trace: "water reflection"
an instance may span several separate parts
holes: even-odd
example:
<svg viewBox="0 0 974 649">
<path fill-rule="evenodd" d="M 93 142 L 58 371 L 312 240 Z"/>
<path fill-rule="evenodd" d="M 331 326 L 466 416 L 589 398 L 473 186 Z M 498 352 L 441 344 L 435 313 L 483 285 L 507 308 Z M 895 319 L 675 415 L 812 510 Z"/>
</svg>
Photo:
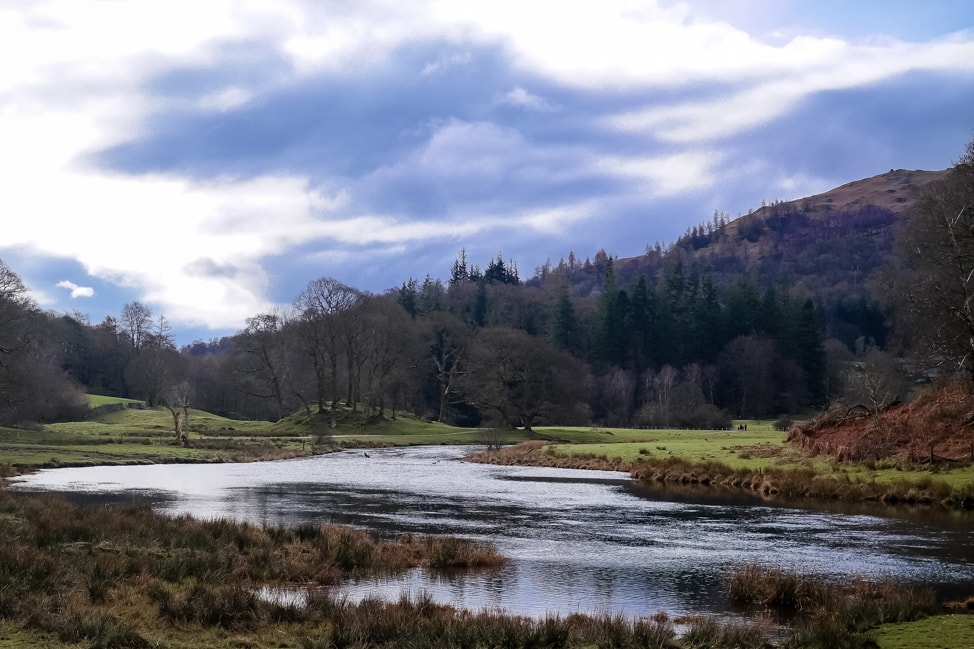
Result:
<svg viewBox="0 0 974 649">
<path fill-rule="evenodd" d="M 147 499 L 160 511 L 207 517 L 228 517 L 271 525 L 329 522 L 356 525 L 388 539 L 403 534 L 452 534 L 494 542 L 512 562 L 500 570 L 457 574 L 412 571 L 402 575 L 346 585 L 350 598 L 374 594 L 396 597 L 403 591 L 427 590 L 438 600 L 467 608 L 497 607 L 520 613 L 610 612 L 643 615 L 663 610 L 675 614 L 725 611 L 727 607 L 720 589 L 720 577 L 728 568 L 746 563 L 771 565 L 843 579 L 853 575 L 878 578 L 886 575 L 960 589 L 974 581 L 974 551 L 967 543 L 972 518 L 905 514 L 894 517 L 870 516 L 866 510 L 816 511 L 706 492 L 638 487 L 623 473 L 477 465 L 460 462 L 468 447 L 430 447 L 345 453 L 281 462 L 238 465 L 180 465 L 49 470 L 23 479 L 17 488 L 60 491 L 100 498 Z"/>
</svg>

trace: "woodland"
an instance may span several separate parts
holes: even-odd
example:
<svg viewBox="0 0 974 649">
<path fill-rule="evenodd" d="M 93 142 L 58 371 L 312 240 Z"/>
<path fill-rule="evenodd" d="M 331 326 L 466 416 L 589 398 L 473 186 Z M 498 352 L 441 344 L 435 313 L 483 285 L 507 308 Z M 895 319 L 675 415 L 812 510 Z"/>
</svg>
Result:
<svg viewBox="0 0 974 649">
<path fill-rule="evenodd" d="M 898 187 L 911 198 L 896 210 L 862 201 L 824 210 L 813 201 L 775 202 L 734 220 L 719 212 L 669 246 L 648 246 L 642 256 L 620 260 L 602 250 L 581 262 L 573 252 L 556 264 L 546 261 L 526 280 L 501 253 L 480 267 L 460 250 L 446 280 L 411 278 L 381 294 L 366 292 L 327 276 L 311 280 L 286 310 L 252 315 L 238 334 L 177 347 L 167 318 L 137 301 L 93 324 L 86 315 L 45 312 L 32 302 L 19 275 L 0 260 L 0 425 L 25 425 L 77 418 L 87 407 L 82 392 L 138 399 L 174 410 L 190 406 L 237 419 L 275 420 L 302 409 L 334 428 L 348 410 L 373 418 L 389 418 L 404 410 L 430 420 L 464 426 L 531 427 L 546 424 L 698 428 L 724 428 L 735 418 L 781 418 L 842 404 L 878 409 L 906 395 L 909 385 L 957 374 L 970 381 L 971 277 L 974 260 L 974 141 L 959 162 L 942 178 Z"/>
</svg>

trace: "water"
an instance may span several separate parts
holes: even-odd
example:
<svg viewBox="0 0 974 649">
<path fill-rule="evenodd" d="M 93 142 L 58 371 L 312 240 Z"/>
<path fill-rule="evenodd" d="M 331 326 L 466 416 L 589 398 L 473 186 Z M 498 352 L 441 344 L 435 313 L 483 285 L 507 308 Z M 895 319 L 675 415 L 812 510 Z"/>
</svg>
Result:
<svg viewBox="0 0 974 649">
<path fill-rule="evenodd" d="M 210 518 L 225 517 L 273 526 L 326 521 L 354 525 L 389 539 L 404 533 L 455 535 L 494 542 L 511 563 L 499 569 L 442 573 L 414 570 L 395 577 L 346 584 L 343 589 L 353 600 L 370 594 L 396 598 L 402 592 L 428 591 L 436 600 L 471 609 L 491 607 L 528 615 L 607 612 L 638 616 L 664 611 L 673 615 L 727 612 L 719 580 L 731 568 L 752 562 L 837 579 L 895 577 L 961 593 L 974 582 L 974 550 L 969 543 L 970 516 L 925 514 L 883 517 L 857 511 L 819 511 L 769 504 L 756 499 L 636 487 L 625 473 L 481 465 L 461 462 L 469 447 L 419 447 L 347 452 L 287 461 L 242 464 L 105 467 L 48 470 L 18 479 L 15 489 L 67 492 L 76 501 L 149 502 L 160 512 Z"/>
</svg>

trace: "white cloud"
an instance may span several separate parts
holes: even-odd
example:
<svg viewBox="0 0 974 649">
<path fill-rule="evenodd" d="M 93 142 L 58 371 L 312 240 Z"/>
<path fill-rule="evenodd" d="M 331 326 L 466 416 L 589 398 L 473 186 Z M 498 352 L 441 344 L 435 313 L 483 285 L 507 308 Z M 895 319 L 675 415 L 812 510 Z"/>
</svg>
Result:
<svg viewBox="0 0 974 649">
<path fill-rule="evenodd" d="M 216 93 L 207 95 L 200 99 L 199 104 L 203 110 L 210 110 L 220 112 L 226 112 L 240 107 L 251 101 L 253 94 L 251 91 L 237 87 L 228 87 Z"/>
<path fill-rule="evenodd" d="M 71 298 L 86 297 L 93 297 L 95 293 L 94 289 L 91 287 L 81 286 L 67 280 L 57 282 L 56 286 L 60 288 L 64 288 L 70 291 Z"/>
<path fill-rule="evenodd" d="M 797 55 L 789 56 L 788 48 L 793 46 L 804 52 L 815 50 L 814 43 L 801 43 L 811 39 L 797 39 L 781 50 L 786 59 L 794 63 L 786 76 L 767 78 L 757 75 L 753 81 L 735 86 L 708 100 L 682 102 L 619 114 L 608 119 L 607 124 L 620 130 L 648 133 L 662 141 L 685 144 L 710 141 L 734 136 L 789 112 L 794 106 L 805 98 L 824 91 L 842 90 L 865 86 L 914 70 L 946 71 L 959 69 L 974 74 L 974 42 L 947 41 L 924 46 L 895 43 L 885 46 L 847 46 L 834 42 L 819 49 L 816 56 Z"/>
<path fill-rule="evenodd" d="M 510 106 L 540 112 L 551 112 L 558 109 L 557 105 L 553 104 L 542 97 L 533 94 L 520 87 L 516 87 L 495 100 L 496 104 Z"/>
<path fill-rule="evenodd" d="M 695 151 L 650 157 L 602 156 L 595 161 L 596 167 L 608 173 L 645 182 L 650 194 L 662 198 L 666 198 L 711 187 L 716 181 L 715 169 L 723 156 L 715 150 L 708 151 Z"/>
</svg>

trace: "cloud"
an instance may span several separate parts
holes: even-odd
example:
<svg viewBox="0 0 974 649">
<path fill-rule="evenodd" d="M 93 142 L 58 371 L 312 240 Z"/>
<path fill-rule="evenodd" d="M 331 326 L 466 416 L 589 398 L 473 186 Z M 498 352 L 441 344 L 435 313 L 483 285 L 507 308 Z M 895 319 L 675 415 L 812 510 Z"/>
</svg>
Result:
<svg viewBox="0 0 974 649">
<path fill-rule="evenodd" d="M 441 74 L 449 70 L 467 66 L 471 63 L 472 59 L 470 52 L 465 52 L 455 53 L 438 57 L 436 61 L 427 63 L 422 69 L 421 76 L 431 76 Z"/>
<path fill-rule="evenodd" d="M 558 106 L 550 102 L 539 96 L 532 94 L 520 87 L 518 87 L 509 91 L 495 100 L 495 103 L 533 111 L 546 112 L 550 112 L 558 110 Z"/>
<path fill-rule="evenodd" d="M 75 298 L 82 297 L 89 298 L 94 296 L 95 292 L 92 287 L 80 286 L 70 281 L 65 280 L 57 283 L 56 286 L 60 288 L 64 288 L 70 291 L 71 298 Z"/>
<path fill-rule="evenodd" d="M 200 107 L 204 110 L 211 110 L 221 112 L 225 112 L 239 108 L 249 102 L 253 97 L 253 93 L 247 90 L 236 87 L 230 87 L 205 96 L 199 102 Z"/>
<path fill-rule="evenodd" d="M 345 273 L 350 284 L 367 277 L 379 289 L 436 269 L 417 267 L 467 244 L 545 257 L 564 253 L 564 246 L 620 247 L 679 234 L 717 201 L 732 211 L 771 192 L 801 192 L 899 155 L 906 167 L 913 149 L 946 166 L 969 131 L 970 80 L 974 75 L 973 35 L 962 30 L 935 41 L 913 42 L 902 32 L 853 38 L 826 27 L 765 20 L 755 34 L 716 3 L 565 0 L 401 3 L 385 0 L 327 4 L 310 0 L 232 0 L 110 3 L 75 0 L 0 5 L 0 177 L 5 225 L 0 248 L 78 262 L 66 275 L 99 288 L 99 299 L 121 286 L 177 323 L 232 329 L 317 273 Z M 956 148 L 944 156 L 942 144 L 959 134 Z M 81 284 L 61 283 L 75 298 Z"/>
</svg>

